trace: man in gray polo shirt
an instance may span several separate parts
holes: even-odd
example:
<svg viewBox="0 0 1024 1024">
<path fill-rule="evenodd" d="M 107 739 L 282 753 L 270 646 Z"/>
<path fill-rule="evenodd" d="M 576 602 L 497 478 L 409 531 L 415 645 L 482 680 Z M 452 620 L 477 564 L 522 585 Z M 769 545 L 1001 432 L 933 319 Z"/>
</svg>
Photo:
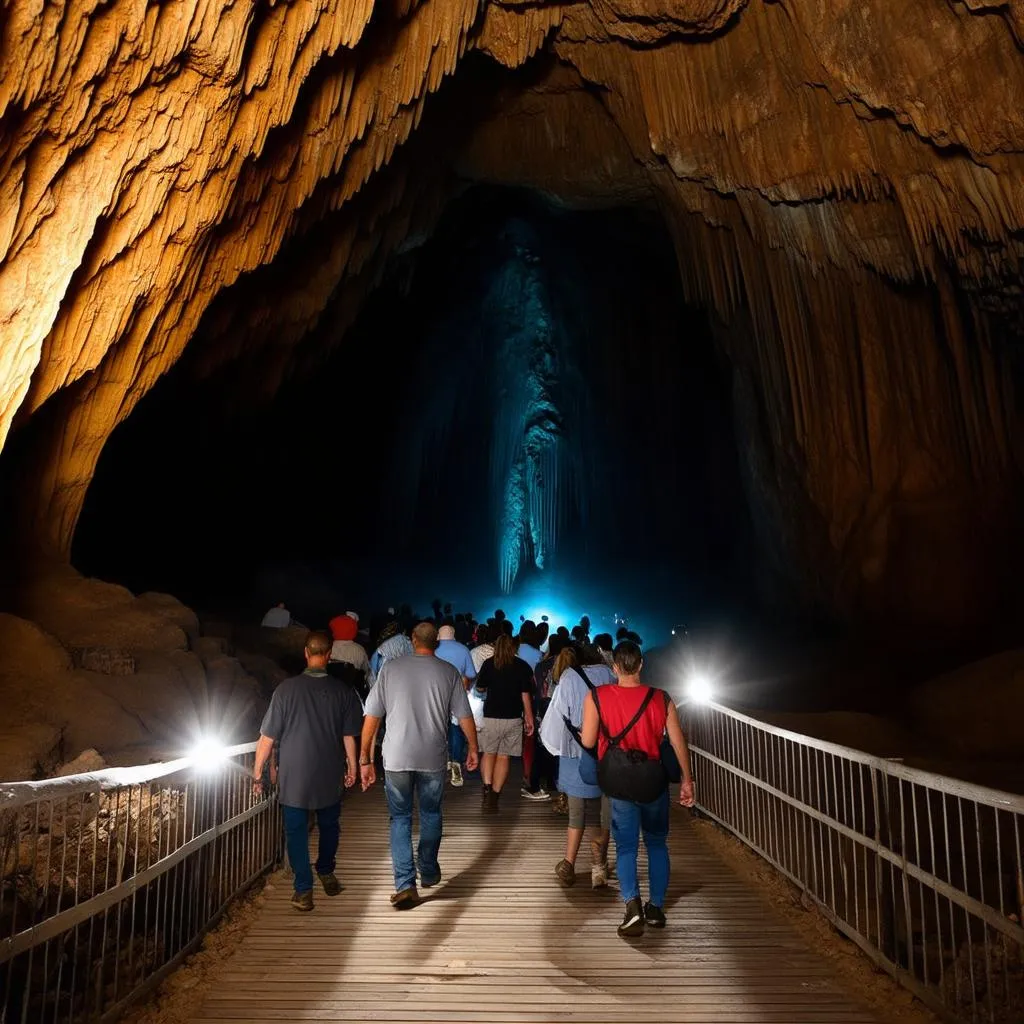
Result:
<svg viewBox="0 0 1024 1024">
<path fill-rule="evenodd" d="M 306 671 L 281 683 L 274 692 L 261 727 L 253 771 L 255 790 L 262 790 L 263 773 L 276 742 L 279 746 L 278 797 L 282 808 L 288 857 L 294 872 L 293 906 L 300 911 L 313 910 L 313 880 L 309 849 L 309 810 L 315 811 L 319 835 L 316 871 L 327 896 L 337 895 L 343 888 L 334 873 L 335 869 L 343 788 L 355 784 L 356 738 L 362 729 L 362 709 L 353 688 L 329 676 L 326 670 L 333 640 L 326 632 L 310 632 L 305 643 Z"/>
<path fill-rule="evenodd" d="M 431 622 L 422 622 L 412 631 L 413 654 L 392 659 L 383 667 L 366 701 L 360 758 L 362 787 L 365 792 L 376 780 L 373 753 L 381 718 L 388 718 L 382 751 L 385 771 L 385 791 L 390 817 L 390 846 L 396 887 L 390 903 L 398 909 L 410 908 L 418 902 L 417 871 L 423 888 L 437 885 L 441 878 L 438 855 L 442 834 L 442 801 L 448 760 L 448 724 L 454 715 L 468 742 L 467 769 L 473 771 L 478 763 L 477 732 L 460 671 L 435 656 L 438 640 L 437 629 Z M 416 861 L 413 856 L 412 825 L 414 793 L 419 803 L 420 833 Z"/>
</svg>

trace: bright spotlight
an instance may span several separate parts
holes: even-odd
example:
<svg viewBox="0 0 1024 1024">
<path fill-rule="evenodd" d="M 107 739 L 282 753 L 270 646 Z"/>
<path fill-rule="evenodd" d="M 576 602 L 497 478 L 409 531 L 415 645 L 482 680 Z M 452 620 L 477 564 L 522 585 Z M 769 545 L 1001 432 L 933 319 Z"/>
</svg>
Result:
<svg viewBox="0 0 1024 1024">
<path fill-rule="evenodd" d="M 705 704 L 712 702 L 714 698 L 713 686 L 709 677 L 701 673 L 693 673 L 687 678 L 686 692 L 689 699 L 694 703 Z"/>
<path fill-rule="evenodd" d="M 195 743 L 187 755 L 192 759 L 194 768 L 202 772 L 211 772 L 221 766 L 227 758 L 225 745 L 218 739 L 214 737 L 203 737 Z"/>
</svg>

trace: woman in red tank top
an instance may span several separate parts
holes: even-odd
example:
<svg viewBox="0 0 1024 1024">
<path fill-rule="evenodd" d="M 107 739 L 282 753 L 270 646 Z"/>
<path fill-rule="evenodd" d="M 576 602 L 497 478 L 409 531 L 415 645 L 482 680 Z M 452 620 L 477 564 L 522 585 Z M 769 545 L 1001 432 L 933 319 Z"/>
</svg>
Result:
<svg viewBox="0 0 1024 1024">
<path fill-rule="evenodd" d="M 669 822 L 669 798 L 667 784 L 665 790 L 656 800 L 644 804 L 611 798 L 611 830 L 616 848 L 616 863 L 621 895 L 626 905 L 624 918 L 618 929 L 620 936 L 642 935 L 646 925 L 659 928 L 666 926 L 664 904 L 669 879 L 670 865 L 667 841 Z M 614 664 L 618 685 L 601 687 L 598 707 L 591 692 L 584 702 L 581 741 L 585 747 L 598 747 L 598 760 L 603 757 L 608 747 L 608 735 L 615 736 L 627 727 L 640 708 L 650 689 L 639 680 L 643 661 L 640 646 L 625 639 L 614 650 Z M 675 706 L 665 693 L 661 696 L 656 692 L 641 717 L 618 744 L 621 749 L 643 751 L 650 759 L 660 759 L 662 742 L 666 734 L 679 761 L 682 779 L 679 802 L 689 808 L 695 802 L 689 753 Z M 651 896 L 646 905 L 641 904 L 637 868 L 641 833 L 647 851 Z"/>
</svg>

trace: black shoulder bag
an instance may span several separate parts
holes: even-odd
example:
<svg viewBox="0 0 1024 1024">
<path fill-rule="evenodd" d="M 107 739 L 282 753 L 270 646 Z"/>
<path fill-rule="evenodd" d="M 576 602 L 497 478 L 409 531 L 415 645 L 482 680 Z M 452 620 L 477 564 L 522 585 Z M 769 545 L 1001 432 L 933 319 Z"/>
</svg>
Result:
<svg viewBox="0 0 1024 1024">
<path fill-rule="evenodd" d="M 598 711 L 600 727 L 606 738 L 608 745 L 604 755 L 597 761 L 597 779 L 602 792 L 609 797 L 639 803 L 649 803 L 657 799 L 668 788 L 668 775 L 661 758 L 652 759 L 643 750 L 623 750 L 620 745 L 622 741 L 642 718 L 655 694 L 663 692 L 650 687 L 637 711 L 626 727 L 614 736 L 610 735 L 601 716 L 597 690 L 593 690 L 593 698 Z"/>
</svg>

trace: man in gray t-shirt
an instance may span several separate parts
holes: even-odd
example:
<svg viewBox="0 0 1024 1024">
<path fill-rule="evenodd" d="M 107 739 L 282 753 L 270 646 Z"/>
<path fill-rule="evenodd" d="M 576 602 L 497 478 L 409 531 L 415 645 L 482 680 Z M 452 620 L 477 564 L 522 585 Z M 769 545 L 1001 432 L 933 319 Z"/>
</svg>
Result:
<svg viewBox="0 0 1024 1024">
<path fill-rule="evenodd" d="M 316 870 L 327 896 L 337 895 L 343 889 L 335 875 L 341 803 L 343 788 L 355 783 L 356 739 L 362 729 L 362 708 L 353 689 L 325 672 L 333 640 L 324 632 L 310 632 L 305 643 L 306 672 L 282 682 L 274 692 L 261 727 L 254 766 L 254 786 L 261 790 L 263 774 L 276 742 L 279 748 L 278 797 L 282 809 L 288 855 L 295 876 L 292 903 L 299 910 L 313 910 L 313 879 L 308 844 L 308 811 L 316 811 L 319 835 Z"/>
<path fill-rule="evenodd" d="M 437 884 L 441 877 L 438 856 L 442 832 L 442 800 L 448 760 L 448 724 L 454 715 L 468 742 L 467 768 L 474 771 L 479 759 L 476 729 L 460 671 L 435 656 L 438 640 L 436 627 L 428 621 L 417 625 L 412 634 L 413 654 L 388 660 L 366 700 L 366 715 L 362 734 L 360 764 L 363 790 L 368 789 L 376 780 L 373 753 L 381 719 L 388 718 L 383 747 L 386 795 L 391 821 L 390 843 L 396 889 L 390 900 L 396 908 L 408 908 L 418 903 L 417 870 L 412 847 L 412 814 L 415 794 L 419 804 L 420 830 L 418 853 L 420 883 L 426 888 Z"/>
</svg>

